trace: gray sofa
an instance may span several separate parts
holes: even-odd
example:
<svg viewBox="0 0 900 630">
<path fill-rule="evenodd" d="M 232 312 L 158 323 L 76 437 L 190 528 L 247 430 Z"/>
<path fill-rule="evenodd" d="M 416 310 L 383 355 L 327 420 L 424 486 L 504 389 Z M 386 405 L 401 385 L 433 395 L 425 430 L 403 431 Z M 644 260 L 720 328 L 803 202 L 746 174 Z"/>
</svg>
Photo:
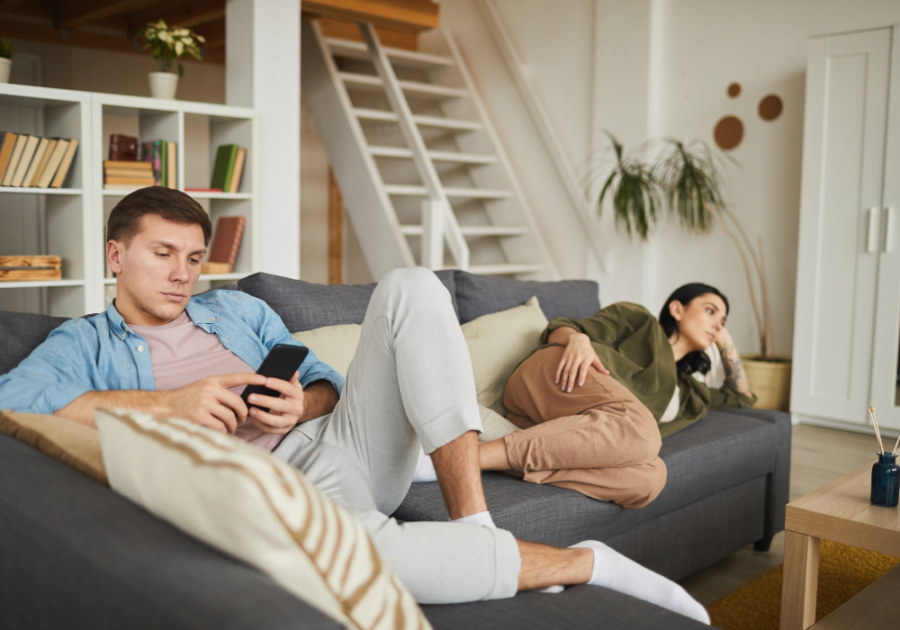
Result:
<svg viewBox="0 0 900 630">
<path fill-rule="evenodd" d="M 334 622 L 279 587 L 262 573 L 197 541 L 116 494 L 20 442 L 0 434 L 0 628 L 125 628 L 306 629 L 339 627 Z M 560 546 L 591 538 L 601 540 L 639 562 L 677 581 L 751 543 L 766 550 L 774 534 L 783 529 L 789 482 L 791 427 L 788 414 L 759 410 L 712 412 L 705 419 L 664 440 L 661 455 L 670 471 L 666 487 L 655 501 L 641 510 L 625 510 L 564 489 L 528 484 L 503 474 L 484 474 L 485 495 L 496 523 L 521 538 Z M 608 628 L 625 630 L 703 628 L 694 621 L 610 590 L 582 585 L 558 594 L 523 593 L 513 599 L 448 606 L 423 606 L 434 628 Z M 517 306 L 536 294 L 547 317 L 592 315 L 599 307 L 597 284 L 586 281 L 538 283 L 475 276 L 461 271 L 437 272 L 450 293 L 461 324 L 484 314 Z M 361 322 L 374 285 L 323 286 L 257 273 L 228 288 L 242 290 L 267 301 L 293 332 L 329 325 Z M 12 369 L 64 319 L 0 311 L 0 375 Z M 395 516 L 402 520 L 447 519 L 447 514 L 436 483 L 415 484 Z"/>
</svg>

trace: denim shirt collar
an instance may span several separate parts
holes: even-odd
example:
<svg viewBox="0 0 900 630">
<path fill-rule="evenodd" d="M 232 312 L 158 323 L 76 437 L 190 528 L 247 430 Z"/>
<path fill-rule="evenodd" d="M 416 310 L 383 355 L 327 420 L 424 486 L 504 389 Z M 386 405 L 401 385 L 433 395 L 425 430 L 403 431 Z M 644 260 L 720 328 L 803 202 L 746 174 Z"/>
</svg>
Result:
<svg viewBox="0 0 900 630">
<path fill-rule="evenodd" d="M 194 324 L 209 332 L 211 325 L 215 323 L 217 319 L 212 310 L 190 298 L 185 310 Z M 117 333 L 124 331 L 134 333 L 128 327 L 123 318 L 115 306 L 115 300 L 113 300 L 107 309 L 106 313 L 111 329 Z"/>
</svg>

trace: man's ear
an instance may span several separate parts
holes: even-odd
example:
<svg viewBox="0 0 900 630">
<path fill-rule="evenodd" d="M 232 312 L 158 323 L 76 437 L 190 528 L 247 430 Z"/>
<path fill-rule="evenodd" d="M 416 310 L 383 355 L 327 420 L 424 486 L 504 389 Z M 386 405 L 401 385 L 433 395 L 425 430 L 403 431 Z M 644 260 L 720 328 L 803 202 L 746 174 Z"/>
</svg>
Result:
<svg viewBox="0 0 900 630">
<path fill-rule="evenodd" d="M 681 302 L 677 300 L 673 300 L 669 306 L 670 313 L 675 320 L 679 321 L 682 319 L 684 311 L 684 306 Z"/>
<path fill-rule="evenodd" d="M 111 271 L 116 274 L 120 274 L 122 270 L 122 260 L 125 247 L 121 241 L 109 240 L 106 245 L 106 256 L 107 262 Z"/>
</svg>

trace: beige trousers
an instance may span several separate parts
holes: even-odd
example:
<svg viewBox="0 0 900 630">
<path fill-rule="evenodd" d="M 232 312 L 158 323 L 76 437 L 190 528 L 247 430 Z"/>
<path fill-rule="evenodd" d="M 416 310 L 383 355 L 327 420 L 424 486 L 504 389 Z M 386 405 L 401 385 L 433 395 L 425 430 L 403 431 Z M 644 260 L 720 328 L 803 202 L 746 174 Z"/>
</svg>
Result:
<svg viewBox="0 0 900 630">
<path fill-rule="evenodd" d="M 521 429 L 504 437 L 507 454 L 512 469 L 528 482 L 553 485 L 575 490 L 595 499 L 614 502 L 625 508 L 640 508 L 651 502 L 663 489 L 667 476 L 665 464 L 658 455 L 662 442 L 656 421 L 650 412 L 631 392 L 612 377 L 591 368 L 583 386 L 575 386 L 571 393 L 563 392 L 553 380 L 563 352 L 563 347 L 551 346 L 534 353 L 514 372 L 507 385 L 503 401 L 508 411 L 507 419 Z"/>
</svg>

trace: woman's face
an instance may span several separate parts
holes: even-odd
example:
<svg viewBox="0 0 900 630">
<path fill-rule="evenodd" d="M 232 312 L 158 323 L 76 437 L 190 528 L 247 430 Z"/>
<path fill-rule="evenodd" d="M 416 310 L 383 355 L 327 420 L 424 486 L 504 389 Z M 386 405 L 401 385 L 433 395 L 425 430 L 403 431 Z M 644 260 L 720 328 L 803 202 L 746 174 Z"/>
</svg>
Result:
<svg viewBox="0 0 900 630">
<path fill-rule="evenodd" d="M 686 305 L 674 300 L 670 305 L 670 311 L 677 323 L 680 338 L 691 346 L 692 350 L 699 351 L 705 350 L 714 343 L 717 335 L 725 327 L 726 313 L 726 306 L 721 297 L 712 293 L 706 293 L 695 298 Z"/>
</svg>

